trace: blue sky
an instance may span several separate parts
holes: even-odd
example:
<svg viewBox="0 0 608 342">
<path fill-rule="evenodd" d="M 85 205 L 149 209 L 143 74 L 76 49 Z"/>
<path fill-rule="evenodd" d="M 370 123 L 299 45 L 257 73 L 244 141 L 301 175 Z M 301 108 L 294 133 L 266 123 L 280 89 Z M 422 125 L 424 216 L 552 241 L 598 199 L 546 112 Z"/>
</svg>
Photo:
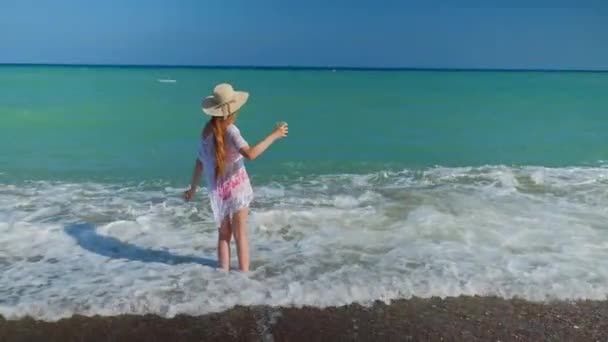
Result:
<svg viewBox="0 0 608 342">
<path fill-rule="evenodd" d="M 302 66 L 485 68 L 608 69 L 608 1 L 488 1 L 326 0 L 240 0 L 222 1 L 200 0 L 117 0 L 95 1 L 71 0 L 0 0 L 0 63 L 48 63 L 127 64 Z"/>
</svg>

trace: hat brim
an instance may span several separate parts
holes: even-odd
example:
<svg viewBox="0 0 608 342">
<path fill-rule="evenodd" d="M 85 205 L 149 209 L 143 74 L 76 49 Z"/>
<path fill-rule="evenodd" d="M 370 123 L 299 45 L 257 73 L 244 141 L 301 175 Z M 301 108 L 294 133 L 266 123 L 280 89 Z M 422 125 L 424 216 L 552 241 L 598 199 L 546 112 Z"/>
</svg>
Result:
<svg viewBox="0 0 608 342">
<path fill-rule="evenodd" d="M 225 112 L 222 108 L 227 104 L 218 104 L 213 96 L 209 96 L 204 99 L 202 103 L 202 111 L 207 115 L 215 117 L 225 117 Z M 249 92 L 239 91 L 235 91 L 234 96 L 228 104 L 230 109 L 230 114 L 237 112 L 247 101 L 249 96 Z"/>
</svg>

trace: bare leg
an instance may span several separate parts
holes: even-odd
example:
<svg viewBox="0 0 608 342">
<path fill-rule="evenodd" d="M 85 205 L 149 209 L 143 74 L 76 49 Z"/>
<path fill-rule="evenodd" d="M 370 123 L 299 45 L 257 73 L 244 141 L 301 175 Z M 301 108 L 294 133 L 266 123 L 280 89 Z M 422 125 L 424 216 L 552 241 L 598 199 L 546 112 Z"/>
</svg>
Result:
<svg viewBox="0 0 608 342">
<path fill-rule="evenodd" d="M 249 257 L 249 246 L 247 224 L 247 220 L 249 212 L 248 208 L 244 208 L 233 214 L 232 221 L 232 226 L 235 239 L 237 247 L 237 251 L 240 271 L 247 272 L 249 271 L 250 258 Z"/>
<path fill-rule="evenodd" d="M 225 271 L 229 271 L 230 263 L 230 244 L 232 233 L 232 229 L 230 219 L 227 215 L 222 222 L 219 230 L 218 243 L 218 259 L 219 267 Z"/>
</svg>

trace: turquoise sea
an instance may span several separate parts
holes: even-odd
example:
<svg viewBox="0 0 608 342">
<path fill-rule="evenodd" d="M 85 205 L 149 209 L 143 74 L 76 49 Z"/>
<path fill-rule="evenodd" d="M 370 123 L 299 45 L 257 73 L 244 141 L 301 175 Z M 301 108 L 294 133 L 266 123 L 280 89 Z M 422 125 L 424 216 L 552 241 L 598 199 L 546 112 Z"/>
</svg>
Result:
<svg viewBox="0 0 608 342">
<path fill-rule="evenodd" d="M 155 313 L 167 316 L 220 311 L 235 305 L 330 305 L 421 296 L 472 294 L 527 298 L 531 300 L 583 298 L 605 299 L 608 294 L 608 135 L 608 72 L 249 69 L 62 66 L 0 66 L 0 313 L 6 317 L 32 316 L 51 320 L 75 314 Z M 201 100 L 221 81 L 252 93 L 236 124 L 251 145 L 271 131 L 277 121 L 288 121 L 291 135 L 272 146 L 263 157 L 247 164 L 256 197 L 250 221 L 253 270 L 249 275 L 214 270 L 216 233 L 203 188 L 194 203 L 184 203 L 179 196 L 189 183 L 201 128 L 206 120 L 199 108 Z"/>
<path fill-rule="evenodd" d="M 59 67 L 0 67 L 1 166 L 6 180 L 168 180 L 182 184 L 195 154 L 196 141 L 205 119 L 200 110 L 201 99 L 219 82 L 229 82 L 252 93 L 251 99 L 237 123 L 251 144 L 262 138 L 278 120 L 288 121 L 291 129 L 290 139 L 274 147 L 254 168 L 258 177 L 287 176 L 298 174 L 357 173 L 390 169 L 416 168 L 433 166 L 528 165 L 553 166 L 595 165 L 608 157 L 606 133 L 608 129 L 608 73 L 550 72 L 494 72 L 275 70 Z"/>
</svg>

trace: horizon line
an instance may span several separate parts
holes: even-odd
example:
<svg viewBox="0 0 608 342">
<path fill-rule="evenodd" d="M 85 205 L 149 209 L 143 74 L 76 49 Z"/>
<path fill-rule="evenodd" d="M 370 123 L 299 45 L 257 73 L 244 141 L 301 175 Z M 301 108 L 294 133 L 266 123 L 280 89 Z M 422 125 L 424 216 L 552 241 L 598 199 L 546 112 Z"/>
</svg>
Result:
<svg viewBox="0 0 608 342">
<path fill-rule="evenodd" d="M 112 68 L 159 68 L 192 69 L 212 69 L 255 70 L 331 70 L 354 71 L 482 71 L 499 72 L 503 71 L 518 72 L 608 72 L 608 69 L 561 68 L 494 68 L 438 67 L 376 67 L 354 66 L 309 66 L 303 65 L 299 66 L 285 65 L 195 65 L 182 64 L 184 65 L 166 64 L 135 64 L 73 63 L 0 63 L 0 66 L 15 66 L 20 67 L 35 66 L 58 67 L 89 67 Z"/>
</svg>

